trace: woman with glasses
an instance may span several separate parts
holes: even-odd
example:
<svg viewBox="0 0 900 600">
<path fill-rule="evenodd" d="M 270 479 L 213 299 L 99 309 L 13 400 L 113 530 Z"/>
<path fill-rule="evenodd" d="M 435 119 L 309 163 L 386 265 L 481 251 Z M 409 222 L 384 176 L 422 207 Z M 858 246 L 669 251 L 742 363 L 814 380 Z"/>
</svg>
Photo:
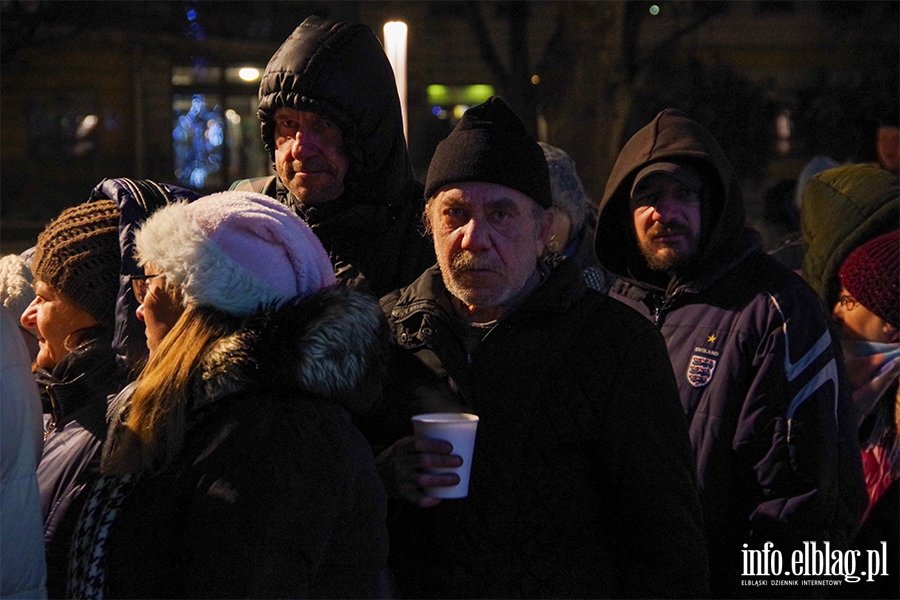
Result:
<svg viewBox="0 0 900 600">
<path fill-rule="evenodd" d="M 841 325 L 846 365 L 860 422 L 860 437 L 863 465 L 870 502 L 857 540 L 857 549 L 880 552 L 882 540 L 886 543 L 889 560 L 896 562 L 900 547 L 900 392 L 897 387 L 900 380 L 900 231 L 894 231 L 869 241 L 856 249 L 842 263 L 839 273 L 841 292 L 833 310 L 834 319 Z M 900 591 L 896 574 L 892 572 L 891 577 L 877 577 L 861 598 L 897 598 Z"/>
<path fill-rule="evenodd" d="M 147 598 L 374 597 L 383 594 L 387 560 L 386 501 L 368 443 L 352 425 L 351 417 L 366 412 L 377 393 L 388 346 L 387 324 L 375 299 L 337 285 L 329 258 L 311 229 L 289 209 L 265 196 L 248 192 L 225 192 L 159 209 L 135 235 L 137 258 L 145 274 L 131 279 L 150 354 L 143 372 L 116 399 L 102 461 L 103 474 L 93 488 L 73 543 L 69 595 L 80 598 L 117 597 Z"/>
<path fill-rule="evenodd" d="M 37 332 L 39 348 L 33 368 L 41 393 L 44 417 L 44 445 L 37 473 L 42 505 L 47 562 L 47 586 L 49 597 L 64 597 L 69 544 L 86 489 L 99 470 L 100 448 L 106 433 L 107 397 L 122 389 L 125 374 L 120 372 L 112 345 L 115 303 L 119 287 L 120 254 L 118 237 L 120 213 L 112 200 L 85 203 L 65 210 L 39 236 L 31 264 L 34 280 L 35 298 L 20 317 L 22 325 Z"/>
</svg>

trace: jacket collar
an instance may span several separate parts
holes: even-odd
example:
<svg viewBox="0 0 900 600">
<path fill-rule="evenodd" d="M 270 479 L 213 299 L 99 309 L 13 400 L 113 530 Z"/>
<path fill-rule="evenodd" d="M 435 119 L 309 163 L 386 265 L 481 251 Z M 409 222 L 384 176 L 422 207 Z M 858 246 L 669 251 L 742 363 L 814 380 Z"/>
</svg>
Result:
<svg viewBox="0 0 900 600">
<path fill-rule="evenodd" d="M 379 376 L 385 359 L 388 335 L 386 322 L 375 299 L 349 289 L 330 288 L 276 309 L 264 310 L 246 319 L 238 330 L 214 343 L 203 356 L 192 386 L 193 410 L 198 410 L 234 393 L 277 388 L 338 402 L 352 413 L 363 413 L 369 409 L 375 396 L 356 393 L 374 377 Z"/>
<path fill-rule="evenodd" d="M 543 261 L 541 266 L 549 273 L 529 297 L 525 299 L 503 319 L 510 319 L 519 314 L 538 312 L 565 312 L 587 289 L 579 266 L 574 260 L 556 255 Z M 427 313 L 445 320 L 455 318 L 450 299 L 450 295 L 445 286 L 438 265 L 434 265 L 423 273 L 415 282 L 401 290 L 399 298 L 390 315 L 393 321 L 402 321 L 417 313 Z"/>
<path fill-rule="evenodd" d="M 66 356 L 51 372 L 40 368 L 34 375 L 41 391 L 43 413 L 49 414 L 57 429 L 62 429 L 68 423 L 81 419 L 85 414 L 97 412 L 99 408 L 101 414 L 105 413 L 107 395 L 117 392 L 117 384 L 122 379 L 118 375 L 118 366 L 110 338 L 101 337 L 92 339 L 84 342 Z"/>
<path fill-rule="evenodd" d="M 638 273 L 630 271 L 620 274 L 619 278 L 625 282 L 666 298 L 670 298 L 676 295 L 688 293 L 698 293 L 709 288 L 746 259 L 763 251 L 763 244 L 761 235 L 755 230 L 747 227 L 739 238 L 739 242 L 733 245 L 731 255 L 724 260 L 720 261 L 714 269 L 704 271 L 705 263 L 700 259 L 699 263 L 701 268 L 676 274 L 670 278 L 665 288 L 650 281 Z"/>
</svg>

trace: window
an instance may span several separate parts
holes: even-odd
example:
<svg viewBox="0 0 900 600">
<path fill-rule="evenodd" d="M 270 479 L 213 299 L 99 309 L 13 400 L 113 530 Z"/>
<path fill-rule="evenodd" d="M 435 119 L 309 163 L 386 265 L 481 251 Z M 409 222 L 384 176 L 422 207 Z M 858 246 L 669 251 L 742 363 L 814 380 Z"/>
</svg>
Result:
<svg viewBox="0 0 900 600">
<path fill-rule="evenodd" d="M 29 115 L 29 152 L 34 159 L 40 162 L 48 159 L 64 157 L 70 160 L 88 160 L 96 155 L 97 145 L 97 134 L 100 119 L 96 101 L 92 94 L 70 92 L 55 94 L 49 97 L 36 99 Z"/>
<path fill-rule="evenodd" d="M 179 66 L 172 69 L 173 99 L 173 124 L 172 135 L 176 177 L 181 185 L 203 191 L 218 191 L 226 189 L 234 180 L 271 175 L 270 161 L 260 138 L 259 123 L 256 116 L 258 80 L 262 69 L 255 65 L 210 66 L 199 63 L 193 66 Z"/>
</svg>

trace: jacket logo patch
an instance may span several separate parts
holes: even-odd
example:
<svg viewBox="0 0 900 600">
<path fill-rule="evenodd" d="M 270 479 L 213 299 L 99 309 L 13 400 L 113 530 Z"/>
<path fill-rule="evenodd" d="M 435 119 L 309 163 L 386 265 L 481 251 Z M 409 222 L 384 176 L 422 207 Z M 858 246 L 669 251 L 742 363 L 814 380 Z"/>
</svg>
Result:
<svg viewBox="0 0 900 600">
<path fill-rule="evenodd" d="M 687 373 L 687 378 L 690 384 L 694 387 L 702 387 L 708 384 L 712 376 L 716 366 L 717 360 L 706 356 L 695 354 L 691 358 Z"/>
</svg>

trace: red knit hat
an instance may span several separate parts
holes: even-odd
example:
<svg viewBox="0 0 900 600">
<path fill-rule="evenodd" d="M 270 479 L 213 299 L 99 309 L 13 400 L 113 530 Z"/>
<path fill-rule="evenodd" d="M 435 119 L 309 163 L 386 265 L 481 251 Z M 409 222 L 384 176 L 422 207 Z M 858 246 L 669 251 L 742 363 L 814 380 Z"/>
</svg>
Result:
<svg viewBox="0 0 900 600">
<path fill-rule="evenodd" d="M 844 288 L 866 308 L 895 327 L 900 327 L 900 229 L 871 240 L 853 251 L 845 260 L 839 272 L 840 281 Z"/>
</svg>

